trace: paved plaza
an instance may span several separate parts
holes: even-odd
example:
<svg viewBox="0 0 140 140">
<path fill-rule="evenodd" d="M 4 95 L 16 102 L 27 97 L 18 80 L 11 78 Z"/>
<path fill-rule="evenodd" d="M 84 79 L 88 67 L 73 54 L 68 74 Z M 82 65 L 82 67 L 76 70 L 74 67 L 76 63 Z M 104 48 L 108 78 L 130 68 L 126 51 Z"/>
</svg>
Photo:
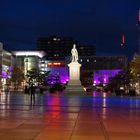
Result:
<svg viewBox="0 0 140 140">
<path fill-rule="evenodd" d="M 35 104 L 30 102 L 30 96 L 25 94 L 17 93 L 10 93 L 6 94 L 1 92 L 0 97 L 0 140 L 140 140 L 140 97 L 117 97 L 105 96 L 105 94 L 102 96 L 96 94 L 95 96 L 65 96 L 58 94 L 51 95 L 47 94 L 43 95 L 37 94 Z"/>
</svg>

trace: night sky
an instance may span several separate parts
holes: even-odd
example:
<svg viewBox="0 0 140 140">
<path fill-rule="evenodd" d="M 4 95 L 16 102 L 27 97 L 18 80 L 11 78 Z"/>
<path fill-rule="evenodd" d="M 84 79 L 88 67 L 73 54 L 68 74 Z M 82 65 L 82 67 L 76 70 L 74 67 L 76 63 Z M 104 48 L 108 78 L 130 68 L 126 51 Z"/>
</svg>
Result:
<svg viewBox="0 0 140 140">
<path fill-rule="evenodd" d="M 22 0 L 3 0 L 0 4 L 0 41 L 4 43 L 7 50 L 15 50 L 30 49 L 34 50 L 38 47 L 36 44 L 38 37 L 52 36 L 52 35 L 73 37 L 79 44 L 95 45 L 97 50 L 97 55 L 119 55 L 124 54 L 131 58 L 132 58 L 134 53 L 138 51 L 138 33 L 136 25 L 138 17 L 138 11 L 140 8 L 140 0 Z M 121 41 L 121 36 L 123 33 L 125 36 L 125 40 L 126 44 L 124 48 L 120 47 Z"/>
</svg>

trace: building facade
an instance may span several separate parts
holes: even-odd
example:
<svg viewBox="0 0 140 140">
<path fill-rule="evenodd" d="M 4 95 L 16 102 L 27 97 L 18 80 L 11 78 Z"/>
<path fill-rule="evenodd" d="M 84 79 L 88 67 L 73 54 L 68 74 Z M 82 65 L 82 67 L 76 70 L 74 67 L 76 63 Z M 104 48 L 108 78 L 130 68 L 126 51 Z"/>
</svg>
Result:
<svg viewBox="0 0 140 140">
<path fill-rule="evenodd" d="M 50 61 L 43 59 L 45 60 L 41 59 L 43 60 L 40 60 L 39 64 L 39 68 L 42 72 L 47 71 L 45 72 L 50 71 L 50 76 L 49 74 L 50 78 L 50 82 L 48 83 L 53 84 L 57 81 L 55 81 L 57 76 L 58 77 L 59 77 L 60 82 L 64 84 L 66 84 L 69 80 L 69 71 L 67 66 L 65 62 L 63 61 L 58 60 L 57 62 L 57 60 L 53 61 L 52 60 Z"/>
<path fill-rule="evenodd" d="M 56 37 L 52 36 L 54 37 L 44 38 L 39 38 L 37 42 L 38 50 L 42 50 L 46 52 L 46 59 L 49 60 L 61 60 L 65 61 L 65 57 L 71 55 L 71 52 L 70 54 L 72 47 L 73 49 L 73 44 L 77 44 L 76 47 L 80 56 L 85 56 L 89 55 L 90 56 L 95 55 L 95 48 L 94 46 L 78 45 L 72 38 L 64 37 Z"/>
<path fill-rule="evenodd" d="M 1 85 L 6 85 L 7 83 L 8 78 L 11 78 L 11 74 L 13 62 L 13 58 L 11 53 L 3 49 L 3 43 L 0 43 L 0 71 L 1 69 L 0 75 L 0 79 Z"/>
<path fill-rule="evenodd" d="M 81 57 L 80 55 L 79 61 L 82 65 L 81 70 L 81 80 L 84 86 L 85 85 L 89 85 L 94 83 L 98 84 L 103 83 L 107 83 L 109 82 L 109 78 L 115 76 L 117 73 L 125 68 L 126 68 L 127 64 L 127 58 L 124 56 L 87 56 Z"/>
<path fill-rule="evenodd" d="M 38 71 L 39 67 L 39 62 L 41 58 L 44 58 L 42 57 L 46 54 L 42 51 L 13 51 L 12 53 L 15 57 L 15 66 L 19 68 L 24 71 L 24 75 L 26 75 L 28 70 L 35 69 L 37 69 Z"/>
</svg>

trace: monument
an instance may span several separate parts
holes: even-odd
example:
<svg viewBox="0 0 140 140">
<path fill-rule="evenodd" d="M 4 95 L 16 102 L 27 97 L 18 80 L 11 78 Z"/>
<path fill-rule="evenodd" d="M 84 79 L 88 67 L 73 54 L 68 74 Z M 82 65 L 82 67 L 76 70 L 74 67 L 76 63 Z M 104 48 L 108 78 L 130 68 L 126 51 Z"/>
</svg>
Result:
<svg viewBox="0 0 140 140">
<path fill-rule="evenodd" d="M 71 63 L 68 64 L 69 70 L 69 75 L 70 79 L 67 87 L 66 88 L 65 92 L 72 92 L 70 93 L 75 92 L 80 92 L 78 93 L 82 92 L 83 94 L 84 90 L 82 86 L 81 87 L 80 74 L 80 69 L 81 65 L 82 64 L 78 63 L 78 58 L 79 60 L 78 56 L 78 52 L 76 48 L 76 45 L 74 44 L 72 49 L 71 52 L 72 56 L 71 59 Z"/>
</svg>

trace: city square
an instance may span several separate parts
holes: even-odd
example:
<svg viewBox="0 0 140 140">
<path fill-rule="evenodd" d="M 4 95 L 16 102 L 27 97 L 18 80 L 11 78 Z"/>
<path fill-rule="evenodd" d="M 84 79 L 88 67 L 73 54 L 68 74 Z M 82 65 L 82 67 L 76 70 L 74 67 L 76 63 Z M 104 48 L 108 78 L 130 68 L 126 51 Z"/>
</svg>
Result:
<svg viewBox="0 0 140 140">
<path fill-rule="evenodd" d="M 44 95 L 36 94 L 36 100 L 34 105 L 31 104 L 30 97 L 29 95 L 18 93 L 9 94 L 1 93 L 0 115 L 0 139 L 5 140 L 44 140 L 48 139 L 57 140 L 85 140 L 89 139 L 104 140 L 139 140 L 140 134 L 140 97 L 115 97 L 104 94 L 104 96 L 100 93 L 93 94 L 93 96 L 86 96 L 88 95 L 80 96 L 69 96 L 61 94 L 46 94 Z"/>
<path fill-rule="evenodd" d="M 140 140 L 140 0 L 105 1 L 99 0 L 72 0 L 68 1 L 62 0 L 38 0 L 26 0 L 22 1 L 16 0 L 6 0 L 1 2 L 0 7 L 0 140 L 93 140 Z"/>
</svg>

